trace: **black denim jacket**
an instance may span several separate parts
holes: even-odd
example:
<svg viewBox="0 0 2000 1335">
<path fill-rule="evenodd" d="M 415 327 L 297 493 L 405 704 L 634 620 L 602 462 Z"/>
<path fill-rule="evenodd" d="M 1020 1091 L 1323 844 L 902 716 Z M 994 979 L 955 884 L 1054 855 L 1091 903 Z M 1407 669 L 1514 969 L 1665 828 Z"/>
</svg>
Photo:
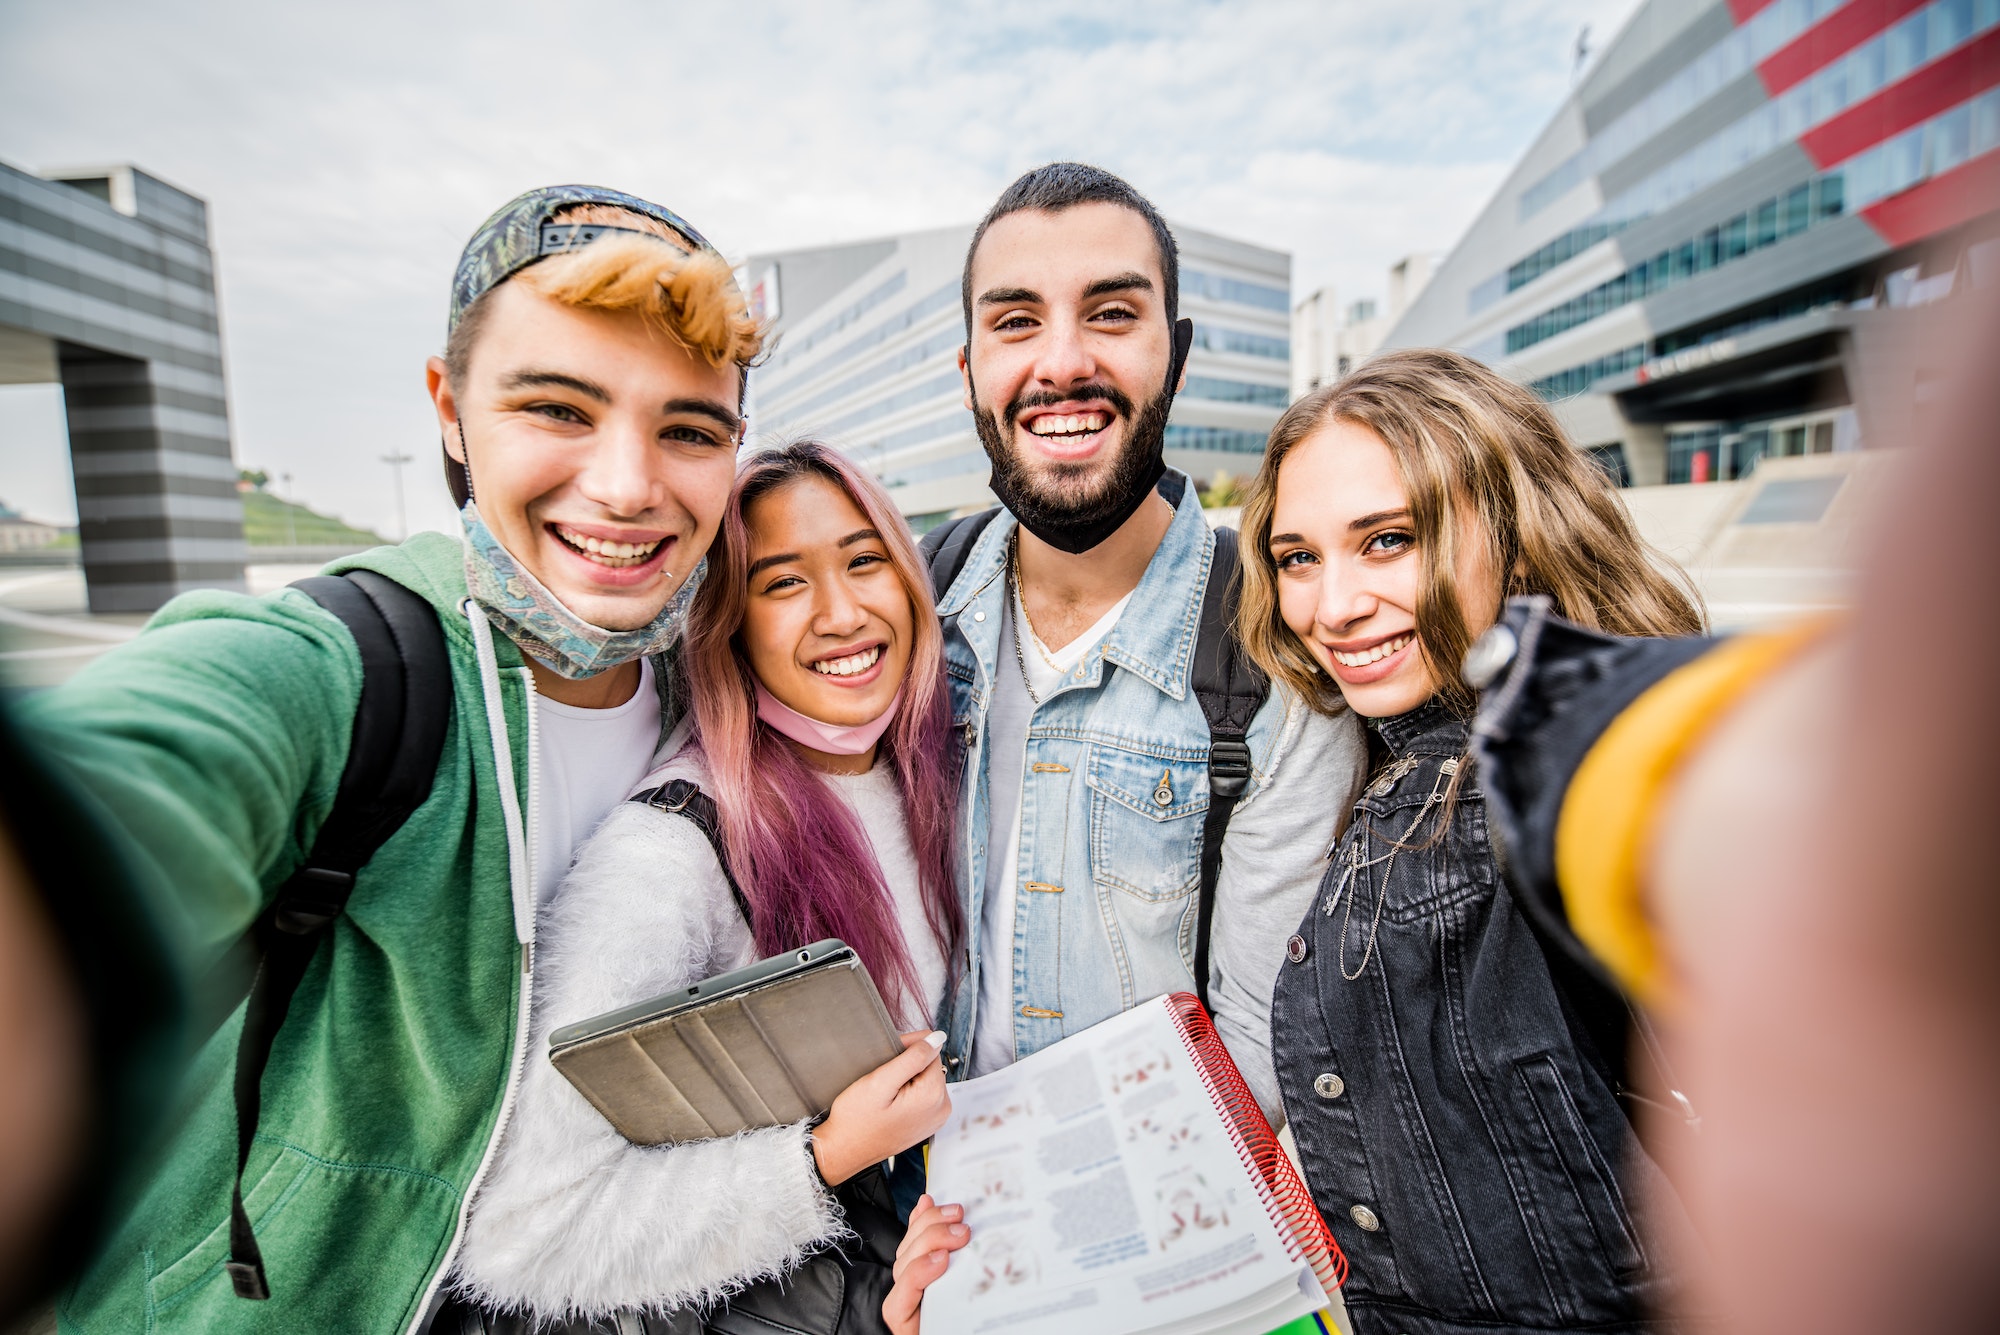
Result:
<svg viewBox="0 0 2000 1335">
<path fill-rule="evenodd" d="M 1468 724 L 1435 702 L 1374 725 L 1383 759 L 1330 859 L 1318 898 L 1291 943 L 1273 997 L 1274 1052 L 1283 1098 L 1314 1199 L 1352 1263 L 1344 1295 L 1359 1335 L 1490 1335 L 1497 1330 L 1658 1330 L 1672 1327 L 1647 1320 L 1673 1296 L 1665 1257 L 1638 1219 L 1641 1199 L 1676 1203 L 1670 1188 L 1633 1138 L 1606 1064 L 1574 1037 L 1542 948 L 1503 882 L 1489 842 L 1485 804 L 1468 756 Z"/>
</svg>

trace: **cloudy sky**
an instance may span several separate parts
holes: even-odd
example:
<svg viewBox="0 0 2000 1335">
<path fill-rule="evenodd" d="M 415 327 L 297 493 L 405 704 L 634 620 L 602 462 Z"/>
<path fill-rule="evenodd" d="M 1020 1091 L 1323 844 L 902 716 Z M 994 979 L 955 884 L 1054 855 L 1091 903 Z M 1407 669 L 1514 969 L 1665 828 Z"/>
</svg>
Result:
<svg viewBox="0 0 2000 1335">
<path fill-rule="evenodd" d="M 1172 0 L 1091 4 L 979 0 L 539 4 L 352 1 L 333 5 L 0 0 L 0 159 L 28 171 L 128 160 L 210 201 L 238 461 L 286 474 L 306 502 L 387 533 L 396 526 L 385 453 L 405 449 L 422 460 L 410 477 L 411 527 L 449 526 L 421 365 L 442 341 L 447 280 L 460 245 L 486 213 L 523 188 L 568 179 L 616 185 L 676 207 L 732 256 L 971 221 L 1020 170 L 1055 157 L 1089 159 L 1126 175 L 1176 219 L 1292 252 L 1295 298 L 1332 282 L 1343 300 L 1380 294 L 1385 266 L 1411 250 L 1446 251 L 1566 95 L 1579 27 L 1601 48 L 1637 7 L 1637 0 Z M 47 517 L 73 517 L 54 389 L 0 387 L 0 498 Z"/>
</svg>

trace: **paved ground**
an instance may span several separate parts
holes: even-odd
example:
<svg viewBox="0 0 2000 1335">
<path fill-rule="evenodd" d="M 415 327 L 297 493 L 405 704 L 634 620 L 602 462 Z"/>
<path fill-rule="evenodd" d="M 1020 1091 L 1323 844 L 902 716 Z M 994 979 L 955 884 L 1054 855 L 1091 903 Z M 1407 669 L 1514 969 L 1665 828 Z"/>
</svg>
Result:
<svg viewBox="0 0 2000 1335">
<path fill-rule="evenodd" d="M 0 568 L 0 684 L 10 690 L 30 690 L 57 684 L 92 658 L 135 636 L 147 618 L 142 614 L 92 616 L 88 611 L 83 574 L 77 567 L 35 568 Z M 264 565 L 248 567 L 248 583 L 252 592 L 263 593 L 318 570 L 317 565 Z"/>
</svg>

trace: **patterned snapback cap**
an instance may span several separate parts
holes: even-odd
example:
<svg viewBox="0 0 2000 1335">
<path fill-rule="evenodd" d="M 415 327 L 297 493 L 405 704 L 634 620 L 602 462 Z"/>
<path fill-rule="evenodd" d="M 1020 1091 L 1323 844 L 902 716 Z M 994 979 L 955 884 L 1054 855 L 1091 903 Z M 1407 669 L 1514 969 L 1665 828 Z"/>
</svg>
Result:
<svg viewBox="0 0 2000 1335">
<path fill-rule="evenodd" d="M 594 224 L 558 223 L 553 218 L 561 210 L 582 205 L 602 205 L 620 208 L 661 222 L 686 239 L 691 248 L 714 250 L 698 231 L 673 211 L 628 194 L 593 186 L 565 185 L 534 189 L 505 204 L 480 227 L 462 252 L 453 280 L 448 329 L 454 329 L 467 309 L 480 297 L 517 272 L 549 256 L 580 248 L 605 233 L 636 230 Z"/>
</svg>

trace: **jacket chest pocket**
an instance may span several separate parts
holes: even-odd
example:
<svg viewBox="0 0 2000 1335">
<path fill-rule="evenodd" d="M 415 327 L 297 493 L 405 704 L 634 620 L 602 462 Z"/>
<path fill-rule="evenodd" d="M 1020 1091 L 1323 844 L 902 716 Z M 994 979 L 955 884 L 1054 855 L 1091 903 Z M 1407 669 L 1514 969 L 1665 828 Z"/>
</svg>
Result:
<svg viewBox="0 0 2000 1335">
<path fill-rule="evenodd" d="M 1434 788 L 1430 783 L 1404 785 L 1389 794 L 1366 797 L 1356 805 L 1354 819 L 1335 854 L 1331 871 L 1335 885 L 1360 898 L 1355 912 L 1380 906 L 1382 919 L 1402 925 L 1423 920 L 1444 909 L 1493 894 L 1496 870 L 1487 838 L 1483 801 L 1476 792 L 1462 792 L 1446 803 L 1447 777 Z"/>
<path fill-rule="evenodd" d="M 1170 901 L 1191 894 L 1198 884 L 1202 830 L 1209 799 L 1206 763 L 1098 745 L 1091 748 L 1086 777 L 1090 803 L 1090 857 L 1094 881 L 1144 901 Z"/>
</svg>

